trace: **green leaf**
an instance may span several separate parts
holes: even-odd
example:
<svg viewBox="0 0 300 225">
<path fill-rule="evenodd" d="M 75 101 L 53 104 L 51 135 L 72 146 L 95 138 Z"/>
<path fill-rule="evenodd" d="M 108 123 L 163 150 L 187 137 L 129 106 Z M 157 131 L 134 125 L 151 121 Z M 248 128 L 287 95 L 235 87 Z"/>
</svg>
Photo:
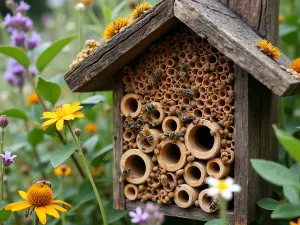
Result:
<svg viewBox="0 0 300 225">
<path fill-rule="evenodd" d="M 298 188 L 299 188 L 299 185 L 294 181 L 292 173 L 285 167 L 277 163 L 271 161 L 256 159 L 251 159 L 251 162 L 253 167 L 258 174 L 263 178 L 273 184 L 282 186 L 287 185 L 294 186 Z"/>
<path fill-rule="evenodd" d="M 125 0 L 124 0 L 116 6 L 113 10 L 111 14 L 111 20 L 115 20 L 119 15 L 121 10 L 127 5 L 127 1 Z"/>
<path fill-rule="evenodd" d="M 54 43 L 41 53 L 38 58 L 36 63 L 37 69 L 39 70 L 40 74 L 44 69 L 53 59 L 57 55 L 61 52 L 63 48 L 67 45 L 78 36 L 76 35 L 75 35 L 65 38 L 59 40 Z"/>
<path fill-rule="evenodd" d="M 291 156 L 294 159 L 298 162 L 300 162 L 300 141 L 293 137 L 291 135 L 284 131 L 276 127 L 278 126 L 274 125 L 273 126 L 275 133 L 280 143 Z"/>
<path fill-rule="evenodd" d="M 81 104 L 84 108 L 80 111 L 84 112 L 88 110 L 90 108 L 99 103 L 102 103 L 106 101 L 106 98 L 102 95 L 95 95 L 91 96 L 82 101 Z"/>
<path fill-rule="evenodd" d="M 300 164 L 298 163 L 296 163 L 289 168 L 289 169 L 295 178 L 298 184 L 299 182 L 300 184 Z"/>
<path fill-rule="evenodd" d="M 113 207 L 113 201 L 111 200 L 107 206 L 104 208 L 106 208 L 106 212 L 108 220 L 108 224 L 114 223 L 115 222 L 119 220 L 128 214 L 128 211 L 123 211 L 115 210 Z"/>
<path fill-rule="evenodd" d="M 76 150 L 76 149 L 73 144 L 68 144 L 63 146 L 59 149 L 54 152 L 51 156 L 51 160 L 50 161 L 53 168 L 55 168 L 67 160 Z"/>
<path fill-rule="evenodd" d="M 258 206 L 264 209 L 269 210 L 275 210 L 281 203 L 274 199 L 268 198 L 264 198 L 260 200 L 257 203 Z"/>
<path fill-rule="evenodd" d="M 5 55 L 13 58 L 19 63 L 27 70 L 30 64 L 30 60 L 26 53 L 23 49 L 17 47 L 9 46 L 0 46 L 0 53 L 6 54 Z"/>
<path fill-rule="evenodd" d="M 38 78 L 38 82 L 36 87 L 37 91 L 44 99 L 48 101 L 54 105 L 56 103 L 60 96 L 61 92 L 61 88 L 57 84 L 46 80 L 39 76 Z"/>
<path fill-rule="evenodd" d="M 82 149 L 88 150 L 86 151 L 88 152 L 92 152 L 95 148 L 98 142 L 99 142 L 99 138 L 98 135 L 95 135 L 89 138 L 89 139 L 85 141 L 82 147 Z"/>
<path fill-rule="evenodd" d="M 212 220 L 211 220 L 205 223 L 204 225 L 223 225 L 222 220 L 220 219 L 214 219 Z M 226 225 L 231 225 L 227 222 L 225 222 Z"/>
<path fill-rule="evenodd" d="M 22 111 L 18 109 L 7 109 L 9 110 L 2 111 L 0 114 L 1 115 L 7 115 L 5 116 L 10 117 L 22 119 L 26 121 L 28 121 L 28 118 L 26 114 Z"/>
<path fill-rule="evenodd" d="M 27 137 L 28 142 L 34 147 L 39 143 L 43 141 L 44 139 L 44 131 L 42 129 L 38 129 L 36 128 L 32 130 L 31 130 Z"/>
<path fill-rule="evenodd" d="M 299 206 L 296 206 L 290 203 L 285 203 L 280 205 L 279 205 L 271 215 L 271 218 L 276 219 L 290 219 L 295 218 L 299 216 L 300 216 L 300 210 Z"/>
<path fill-rule="evenodd" d="M 292 187 L 286 185 L 284 186 L 283 187 L 284 196 L 290 201 L 288 202 L 292 203 L 294 205 L 298 205 L 298 207 L 300 203 L 299 196 L 299 192 Z"/>
<path fill-rule="evenodd" d="M 0 221 L 5 221 L 9 220 L 10 217 L 12 213 L 9 209 L 8 211 L 4 209 L 6 207 L 3 207 L 0 211 Z"/>
<path fill-rule="evenodd" d="M 96 153 L 92 155 L 92 159 L 91 163 L 94 167 L 95 166 L 101 162 L 105 155 L 107 153 L 113 149 L 113 144 L 110 144 L 104 147 Z"/>
</svg>

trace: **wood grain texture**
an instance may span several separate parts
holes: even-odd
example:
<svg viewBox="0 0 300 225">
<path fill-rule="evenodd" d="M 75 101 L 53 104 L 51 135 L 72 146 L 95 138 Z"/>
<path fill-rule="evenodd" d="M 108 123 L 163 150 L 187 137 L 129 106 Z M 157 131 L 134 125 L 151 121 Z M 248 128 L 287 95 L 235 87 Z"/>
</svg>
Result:
<svg viewBox="0 0 300 225">
<path fill-rule="evenodd" d="M 120 210 L 125 210 L 125 197 L 123 192 L 124 188 L 124 182 L 118 182 L 121 174 L 120 167 L 120 162 L 122 154 L 123 134 L 123 118 L 121 115 L 120 103 L 123 96 L 124 95 L 122 77 L 122 73 L 120 72 L 115 75 L 115 79 L 113 91 L 113 109 L 114 131 L 113 154 L 114 158 L 113 169 L 113 188 L 114 208 Z"/>
<path fill-rule="evenodd" d="M 300 92 L 299 82 L 286 72 L 279 68 L 279 65 L 286 65 L 286 60 L 281 60 L 277 62 L 271 59 L 259 51 L 256 45 L 262 38 L 241 20 L 239 16 L 232 12 L 218 1 L 200 0 L 175 0 L 174 13 L 177 18 L 199 35 L 207 37 L 209 42 L 224 54 L 233 60 L 237 64 L 253 76 L 261 83 L 273 91 L 276 95 L 283 96 L 292 95 Z M 264 20 L 258 20 L 262 24 L 257 26 L 261 29 L 266 26 Z M 252 10 L 252 15 L 256 15 L 250 7 L 248 11 Z M 243 1 L 238 1 L 238 4 L 243 4 L 240 2 L 249 2 L 241 0 Z M 263 1 L 256 1 L 263 3 Z M 267 5 L 264 9 L 268 8 Z"/>
<path fill-rule="evenodd" d="M 217 219 L 219 218 L 219 214 L 218 212 L 214 213 L 207 213 L 200 209 L 202 208 L 194 208 L 196 207 L 185 209 L 180 208 L 176 205 L 160 205 L 160 211 L 165 213 L 164 214 L 168 216 L 172 216 L 184 218 L 197 220 L 208 221 L 213 219 Z M 140 202 L 141 201 L 132 201 L 126 200 L 126 209 L 129 210 L 135 210 L 136 206 L 138 205 L 142 207 L 143 209 L 145 206 L 145 204 Z M 233 221 L 233 212 L 228 212 L 227 215 L 227 219 L 230 224 L 234 224 Z"/>
<path fill-rule="evenodd" d="M 156 5 L 147 13 L 142 16 L 129 26 L 121 33 L 115 36 L 76 66 L 65 75 L 65 80 L 72 91 L 81 91 L 79 92 L 102 90 L 111 90 L 114 79 L 113 80 L 114 73 L 122 68 L 145 50 L 147 46 L 164 34 L 168 32 L 176 23 L 176 19 L 173 15 L 173 6 L 174 0 L 163 0 Z"/>
</svg>

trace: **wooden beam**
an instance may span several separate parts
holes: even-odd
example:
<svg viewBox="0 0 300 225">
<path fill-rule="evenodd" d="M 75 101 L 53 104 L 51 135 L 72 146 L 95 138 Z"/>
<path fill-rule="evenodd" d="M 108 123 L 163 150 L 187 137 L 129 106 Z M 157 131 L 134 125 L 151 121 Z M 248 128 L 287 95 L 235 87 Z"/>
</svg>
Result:
<svg viewBox="0 0 300 225">
<path fill-rule="evenodd" d="M 262 38 L 245 23 L 241 20 L 239 16 L 232 12 L 218 1 L 204 0 L 175 0 L 174 15 L 195 32 L 201 36 L 207 37 L 209 42 L 228 57 L 276 94 L 282 96 L 291 95 L 300 92 L 300 86 L 298 81 L 289 74 L 281 69 L 278 65 L 283 65 L 288 66 L 284 56 L 278 63 L 271 59 L 258 50 L 256 45 Z M 248 13 L 245 18 L 251 18 L 258 14 L 262 17 L 268 17 L 269 13 L 266 16 L 264 10 L 268 9 L 269 2 L 265 0 L 259 0 L 254 2 L 260 2 L 259 7 L 262 7 L 263 13 L 259 10 L 253 10 L 254 7 L 245 9 L 248 1 L 234 1 L 234 3 L 243 6 L 243 11 Z M 264 30 L 271 25 L 265 22 L 268 20 L 265 18 L 256 19 L 252 21 L 252 27 L 258 27 L 259 31 Z M 261 23 L 255 25 L 255 21 Z M 264 31 L 263 35 L 268 32 Z"/>
</svg>

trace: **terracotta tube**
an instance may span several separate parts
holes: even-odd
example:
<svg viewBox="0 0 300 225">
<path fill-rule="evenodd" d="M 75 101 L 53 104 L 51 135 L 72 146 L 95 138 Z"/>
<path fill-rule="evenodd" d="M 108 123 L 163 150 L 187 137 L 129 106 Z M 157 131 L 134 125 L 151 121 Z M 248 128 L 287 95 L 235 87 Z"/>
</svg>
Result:
<svg viewBox="0 0 300 225">
<path fill-rule="evenodd" d="M 131 77 L 132 76 L 127 75 L 123 77 L 123 83 L 126 84 L 130 84 L 132 82 Z"/>
<path fill-rule="evenodd" d="M 204 183 L 205 185 L 205 180 L 207 176 L 207 174 L 205 164 L 198 162 L 194 161 L 194 162 L 189 163 L 185 166 L 184 179 L 188 185 L 189 185 L 192 187 L 198 187 L 203 185 Z"/>
<path fill-rule="evenodd" d="M 153 102 L 156 106 L 154 110 L 149 113 L 148 112 L 149 119 L 148 117 L 148 122 L 153 126 L 155 126 L 161 124 L 166 116 L 165 112 L 163 110 L 161 103 L 155 102 Z"/>
<path fill-rule="evenodd" d="M 162 175 L 161 176 L 161 182 L 163 186 L 164 190 L 167 190 L 165 191 L 170 192 L 174 190 L 177 185 L 177 182 L 176 175 L 170 172 L 167 173 Z"/>
<path fill-rule="evenodd" d="M 188 208 L 194 205 L 194 204 L 198 197 L 199 192 L 194 188 L 193 188 L 186 184 L 182 184 L 182 185 L 177 186 L 174 193 L 174 201 L 179 207 L 184 208 Z"/>
<path fill-rule="evenodd" d="M 219 98 L 224 99 L 227 97 L 226 92 L 221 90 L 221 92 L 220 90 L 218 94 Z"/>
<path fill-rule="evenodd" d="M 164 120 L 162 124 L 162 128 L 163 132 L 179 132 L 184 125 L 184 124 L 178 117 L 172 116 L 167 116 Z"/>
<path fill-rule="evenodd" d="M 175 101 L 178 100 L 178 96 L 179 98 L 178 94 L 174 93 L 173 92 L 172 97 L 171 99 Z"/>
<path fill-rule="evenodd" d="M 141 111 L 142 107 L 141 100 L 142 102 L 142 97 L 139 95 L 134 94 L 130 93 L 131 94 L 127 94 L 122 98 L 121 103 L 121 110 L 124 116 L 128 116 L 129 113 L 133 118 L 134 118 L 138 116 Z"/>
<path fill-rule="evenodd" d="M 231 113 L 232 111 L 232 106 L 228 104 L 225 104 L 223 107 L 223 111 L 227 114 Z"/>
<path fill-rule="evenodd" d="M 180 169 L 185 165 L 186 161 L 186 148 L 184 144 L 182 142 L 178 141 L 174 142 L 173 140 L 165 139 L 160 143 L 161 147 L 160 151 L 157 158 L 160 166 L 168 171 L 174 172 Z"/>
<path fill-rule="evenodd" d="M 138 134 L 136 139 L 137 145 L 138 148 L 142 151 L 146 153 L 148 153 L 153 152 L 153 151 L 158 143 L 159 143 L 160 136 L 162 132 L 158 129 L 150 129 L 151 134 L 153 137 L 153 142 L 154 143 L 150 144 L 149 143 L 143 135 L 143 131 L 142 131 Z"/>
<path fill-rule="evenodd" d="M 183 51 L 180 51 L 178 54 L 178 58 L 180 59 L 184 59 L 186 55 L 187 54 Z"/>
<path fill-rule="evenodd" d="M 124 194 L 127 199 L 133 201 L 137 199 L 138 195 L 138 187 L 136 185 L 132 184 L 127 184 L 124 188 Z"/>
<path fill-rule="evenodd" d="M 199 108 L 203 108 L 205 104 L 202 100 L 198 99 L 196 102 L 197 107 Z"/>
<path fill-rule="evenodd" d="M 214 105 L 212 101 L 213 100 L 207 99 L 205 102 L 205 106 L 209 108 L 213 107 Z"/>
<path fill-rule="evenodd" d="M 217 196 L 211 197 L 207 195 L 208 191 L 208 189 L 205 189 L 201 191 L 198 197 L 199 206 L 200 206 L 202 210 L 208 213 L 212 213 L 218 211 L 220 209 L 220 205 L 218 204 L 216 208 L 212 209 L 209 208 L 214 198 L 217 198 Z"/>
<path fill-rule="evenodd" d="M 125 178 L 129 183 L 138 184 L 144 183 L 149 176 L 152 170 L 153 166 L 153 162 L 151 161 L 151 157 L 142 152 L 138 149 L 130 149 L 132 150 L 127 150 L 122 156 L 120 162 L 120 170 L 123 171 L 125 167 L 126 168 L 131 168 L 131 174 L 127 174 L 129 175 Z"/>
<path fill-rule="evenodd" d="M 136 137 L 134 133 L 132 133 L 134 132 L 130 130 L 126 130 L 123 134 L 123 139 L 126 141 L 133 141 L 135 138 Z"/>
<path fill-rule="evenodd" d="M 202 118 L 202 111 L 199 109 L 197 108 L 193 110 L 193 112 L 194 116 L 198 118 Z"/>
<path fill-rule="evenodd" d="M 197 124 L 191 123 L 187 128 L 185 135 L 185 143 L 187 150 L 191 152 L 193 156 L 197 158 L 207 160 L 215 157 L 219 154 L 221 147 L 221 137 L 219 131 L 222 127 L 216 122 L 211 123 L 210 121 L 201 119 Z"/>
<path fill-rule="evenodd" d="M 173 77 L 175 74 L 175 69 L 173 68 L 168 68 L 166 71 L 167 75 L 171 77 Z"/>
<path fill-rule="evenodd" d="M 167 67 L 165 63 L 161 63 L 159 66 L 159 69 L 162 71 L 166 71 Z"/>
<path fill-rule="evenodd" d="M 198 72 L 198 69 L 197 68 L 193 68 L 191 71 L 192 76 L 197 76 Z"/>
<path fill-rule="evenodd" d="M 182 104 L 185 105 L 189 105 L 190 103 L 190 99 L 186 97 L 185 96 L 182 100 Z"/>
<path fill-rule="evenodd" d="M 205 56 L 201 56 L 200 59 L 201 64 L 202 62 L 202 67 L 207 61 L 207 60 Z"/>
<path fill-rule="evenodd" d="M 224 177 L 228 176 L 231 171 L 231 167 L 230 165 L 226 165 L 222 162 L 221 158 L 215 158 L 208 161 L 206 166 L 206 170 L 209 176 L 213 177 L 217 179 L 226 178 Z"/>
</svg>

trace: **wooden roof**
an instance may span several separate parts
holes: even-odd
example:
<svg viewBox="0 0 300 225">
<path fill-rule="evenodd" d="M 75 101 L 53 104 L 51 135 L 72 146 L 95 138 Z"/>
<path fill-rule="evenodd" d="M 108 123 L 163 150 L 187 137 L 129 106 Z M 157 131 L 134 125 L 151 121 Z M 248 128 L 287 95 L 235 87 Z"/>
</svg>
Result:
<svg viewBox="0 0 300 225">
<path fill-rule="evenodd" d="M 162 0 L 145 14 L 135 21 L 122 32 L 115 36 L 67 73 L 65 79 L 70 89 L 75 92 L 82 92 L 108 90 L 112 90 L 112 85 L 115 80 L 115 74 L 132 61 L 137 56 L 143 52 L 147 46 L 164 34 L 179 23 L 183 23 L 200 36 L 207 38 L 210 43 L 225 55 L 231 59 L 239 66 L 245 70 L 261 83 L 270 89 L 276 94 L 280 96 L 286 96 L 293 95 L 300 92 L 300 82 L 294 78 L 288 73 L 280 69 L 279 65 L 283 65 L 288 67 L 289 61 L 283 54 L 278 62 L 271 59 L 262 53 L 257 49 L 256 45 L 262 38 L 256 33 L 233 12 L 216 0 Z"/>
</svg>

